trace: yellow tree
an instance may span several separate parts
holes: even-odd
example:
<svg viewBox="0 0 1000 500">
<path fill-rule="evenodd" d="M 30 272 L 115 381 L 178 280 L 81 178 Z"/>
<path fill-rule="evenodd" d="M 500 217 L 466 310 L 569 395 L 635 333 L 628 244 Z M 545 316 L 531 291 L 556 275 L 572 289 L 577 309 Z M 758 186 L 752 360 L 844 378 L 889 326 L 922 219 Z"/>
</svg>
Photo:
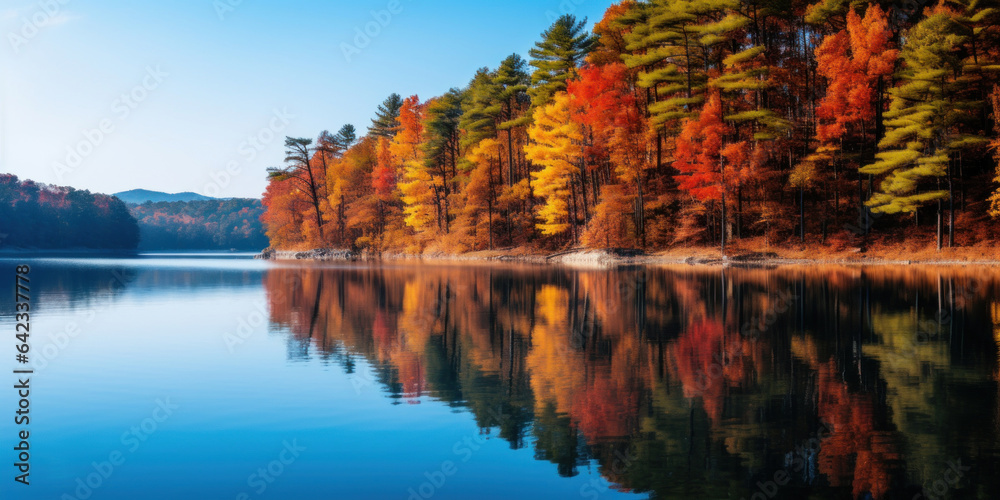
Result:
<svg viewBox="0 0 1000 500">
<path fill-rule="evenodd" d="M 428 171 L 422 167 L 414 168 L 415 162 L 410 162 L 404 171 L 403 180 L 399 185 L 404 205 L 405 223 L 417 233 L 422 234 L 437 227 L 437 220 L 436 211 L 438 204 L 435 197 L 434 180 Z"/>
<path fill-rule="evenodd" d="M 465 225 L 469 228 L 472 246 L 477 249 L 485 247 L 492 249 L 494 245 L 493 236 L 494 217 L 497 189 L 495 179 L 501 179 L 500 166 L 501 146 L 499 141 L 493 138 L 489 138 L 481 141 L 467 152 L 467 159 L 473 166 L 469 175 L 469 180 L 464 192 L 466 199 L 463 216 L 465 220 Z"/>
<path fill-rule="evenodd" d="M 405 224 L 419 234 L 426 233 L 436 227 L 436 212 L 438 204 L 433 177 L 425 167 L 422 146 L 424 139 L 424 129 L 423 124 L 425 105 L 420 103 L 418 96 L 414 95 L 405 99 L 399 111 L 399 129 L 389 146 L 390 152 L 402 166 L 402 173 L 398 185 L 402 199 Z"/>
<path fill-rule="evenodd" d="M 543 167 L 539 172 L 532 172 L 534 195 L 545 200 L 537 213 L 541 222 L 535 226 L 545 235 L 559 235 L 571 229 L 574 242 L 578 239 L 576 228 L 577 212 L 575 191 L 576 177 L 580 171 L 579 166 L 583 156 L 581 145 L 583 136 L 580 126 L 574 119 L 575 98 L 563 92 L 554 95 L 552 102 L 537 109 L 533 116 L 534 121 L 528 131 L 531 142 L 525 148 L 526 158 Z"/>
<path fill-rule="evenodd" d="M 336 233 L 336 244 L 343 246 L 347 244 L 346 237 L 346 171 L 346 162 L 341 158 L 335 158 L 328 163 L 326 170 L 327 200 L 327 205 L 329 208 L 328 215 L 335 221 Z"/>
</svg>

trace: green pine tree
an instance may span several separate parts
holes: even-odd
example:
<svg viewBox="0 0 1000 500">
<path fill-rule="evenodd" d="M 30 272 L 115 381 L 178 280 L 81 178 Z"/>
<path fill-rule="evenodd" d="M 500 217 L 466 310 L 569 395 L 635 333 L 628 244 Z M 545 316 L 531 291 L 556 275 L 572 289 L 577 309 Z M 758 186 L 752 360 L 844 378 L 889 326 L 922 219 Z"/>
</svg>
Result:
<svg viewBox="0 0 1000 500">
<path fill-rule="evenodd" d="M 399 124 L 398 120 L 400 109 L 403 103 L 401 96 L 397 93 L 393 93 L 382 102 L 378 107 L 376 111 L 376 117 L 371 120 L 372 124 L 369 128 L 369 134 L 378 137 L 382 137 L 393 138 L 398 130 Z"/>
<path fill-rule="evenodd" d="M 889 110 L 885 114 L 886 135 L 879 144 L 880 151 L 875 162 L 860 169 L 862 173 L 885 176 L 878 190 L 867 203 L 875 213 L 914 213 L 923 205 L 937 201 L 938 213 L 938 248 L 942 246 L 942 201 L 950 198 L 949 190 L 941 182 L 951 185 L 950 162 L 953 152 L 985 142 L 984 138 L 961 133 L 962 125 L 975 116 L 975 111 L 983 102 L 961 99 L 957 76 L 961 75 L 962 58 L 957 50 L 970 37 L 971 31 L 950 13 L 936 13 L 924 19 L 907 32 L 901 54 L 904 66 L 898 75 L 903 83 L 889 91 L 892 99 Z"/>
<path fill-rule="evenodd" d="M 574 16 L 566 14 L 562 16 L 549 28 L 541 34 L 542 38 L 529 52 L 532 59 L 530 65 L 536 68 L 531 77 L 531 88 L 528 92 L 532 99 L 533 108 L 547 104 L 556 93 L 566 90 L 566 82 L 574 71 L 583 61 L 594 45 L 595 40 L 585 28 L 587 19 L 578 22 Z"/>
<path fill-rule="evenodd" d="M 474 146 L 484 139 L 497 137 L 502 109 L 500 98 L 501 89 L 496 80 L 496 74 L 487 68 L 480 68 L 464 93 L 463 111 L 460 121 L 460 128 L 466 132 L 461 140 L 462 148 L 468 148 Z"/>
<path fill-rule="evenodd" d="M 662 165 L 664 137 L 679 126 L 682 120 L 696 115 L 705 99 L 705 92 L 709 82 L 708 70 L 723 57 L 724 41 L 734 42 L 733 32 L 744 26 L 748 20 L 738 15 L 740 4 L 738 0 L 655 0 L 638 4 L 618 22 L 632 29 L 625 38 L 629 53 L 623 56 L 624 63 L 630 68 L 639 68 L 637 85 L 647 90 L 647 107 L 650 127 L 657 135 L 657 164 Z"/>
<path fill-rule="evenodd" d="M 434 99 L 428 104 L 425 114 L 425 134 L 427 139 L 423 146 L 425 157 L 425 166 L 434 180 L 433 185 L 438 206 L 438 228 L 445 233 L 450 232 L 451 213 L 450 206 L 455 180 L 458 175 L 458 163 L 461 156 L 461 130 L 459 125 L 463 112 L 464 91 L 453 88 L 440 97 Z"/>
<path fill-rule="evenodd" d="M 508 185 L 512 185 L 519 179 L 515 180 L 513 130 L 525 127 L 530 121 L 530 116 L 526 112 L 530 106 L 531 100 L 527 92 L 530 86 L 531 80 L 526 68 L 527 64 L 518 54 L 513 54 L 503 60 L 494 75 L 494 82 L 498 87 L 499 92 L 497 98 L 501 105 L 500 116 L 501 122 L 497 127 L 506 133 L 508 160 L 507 168 L 508 172 L 507 179 Z M 517 147 L 519 155 L 524 153 L 521 149 Z"/>
<path fill-rule="evenodd" d="M 969 29 L 961 50 L 965 57 L 962 63 L 962 74 L 957 80 L 969 99 L 986 102 L 1000 74 L 1000 27 L 1000 10 L 997 0 L 950 0 L 948 5 L 960 11 L 956 21 Z M 992 129 L 987 106 L 979 106 L 977 115 L 978 121 L 978 130 L 988 135 Z"/>
<path fill-rule="evenodd" d="M 627 47 L 630 52 L 622 58 L 629 68 L 640 68 L 637 82 L 640 87 L 651 89 L 649 109 L 651 127 L 657 128 L 694 115 L 704 99 L 704 90 L 708 82 L 706 62 L 707 46 L 719 42 L 713 37 L 702 42 L 702 23 L 707 15 L 723 11 L 731 1 L 725 0 L 718 3 L 697 2 L 688 0 L 656 0 L 639 5 L 619 21 L 633 28 L 626 37 Z"/>
<path fill-rule="evenodd" d="M 346 123 L 338 132 L 332 139 L 333 143 L 342 151 L 346 151 L 354 144 L 357 139 L 355 126 Z"/>
</svg>

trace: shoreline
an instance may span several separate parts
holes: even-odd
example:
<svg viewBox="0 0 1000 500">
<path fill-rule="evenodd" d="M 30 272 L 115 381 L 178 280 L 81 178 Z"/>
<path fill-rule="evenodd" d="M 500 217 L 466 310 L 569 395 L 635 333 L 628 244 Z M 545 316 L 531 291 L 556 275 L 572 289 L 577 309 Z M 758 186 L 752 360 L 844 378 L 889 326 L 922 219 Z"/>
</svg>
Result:
<svg viewBox="0 0 1000 500">
<path fill-rule="evenodd" d="M 529 252 L 522 249 L 512 249 L 470 252 L 459 254 L 435 253 L 414 254 L 404 253 L 359 253 L 343 249 L 317 249 L 302 251 L 268 249 L 256 255 L 254 259 L 280 261 L 343 262 L 412 262 L 445 264 L 500 263 L 605 268 L 628 266 L 684 265 L 718 267 L 769 267 L 815 265 L 875 266 L 911 266 L 1000 267 L 1000 258 L 973 258 L 969 255 L 942 256 L 938 258 L 917 257 L 909 259 L 889 258 L 885 256 L 855 252 L 825 257 L 808 257 L 781 255 L 775 252 L 761 252 L 733 250 L 724 255 L 717 249 L 695 248 L 678 248 L 661 252 L 647 253 L 635 250 L 607 249 L 573 249 L 550 253 Z"/>
</svg>

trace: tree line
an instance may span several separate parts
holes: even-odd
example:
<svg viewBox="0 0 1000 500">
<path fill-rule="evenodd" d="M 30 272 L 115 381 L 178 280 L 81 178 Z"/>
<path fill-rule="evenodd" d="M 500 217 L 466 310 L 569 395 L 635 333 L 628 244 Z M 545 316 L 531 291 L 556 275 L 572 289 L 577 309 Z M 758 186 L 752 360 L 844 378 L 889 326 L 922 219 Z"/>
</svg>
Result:
<svg viewBox="0 0 1000 500">
<path fill-rule="evenodd" d="M 141 238 L 139 249 L 146 250 L 259 250 L 269 245 L 260 219 L 263 213 L 263 207 L 259 199 L 227 199 L 223 200 L 204 200 L 184 202 L 149 202 L 129 206 L 131 212 L 138 220 Z"/>
<path fill-rule="evenodd" d="M 568 246 L 658 248 L 688 244 L 720 244 L 743 239 L 774 244 L 812 242 L 861 247 L 877 238 L 924 237 L 941 248 L 1000 236 L 993 218 L 1000 216 L 1000 173 L 997 168 L 1000 49 L 1000 17 L 995 0 L 951 0 L 903 11 L 890 2 L 825 0 L 812 4 L 795 0 L 627 0 L 611 5 L 590 31 L 585 21 L 565 14 L 543 33 L 526 60 L 517 54 L 477 71 L 468 84 L 427 100 L 393 94 L 379 106 L 366 135 L 359 137 L 351 124 L 315 139 L 287 138 L 285 164 L 270 170 L 263 219 L 271 245 L 278 248 L 345 247 L 375 251 L 468 251 L 510 247 L 563 248 Z"/>
<path fill-rule="evenodd" d="M 42 184 L 29 180 L 21 180 L 13 174 L 0 174 L 0 247 L 47 249 L 77 248 L 130 250 L 136 248 L 139 240 L 139 231 L 137 223 L 123 202 L 116 197 L 72 188 Z"/>
</svg>

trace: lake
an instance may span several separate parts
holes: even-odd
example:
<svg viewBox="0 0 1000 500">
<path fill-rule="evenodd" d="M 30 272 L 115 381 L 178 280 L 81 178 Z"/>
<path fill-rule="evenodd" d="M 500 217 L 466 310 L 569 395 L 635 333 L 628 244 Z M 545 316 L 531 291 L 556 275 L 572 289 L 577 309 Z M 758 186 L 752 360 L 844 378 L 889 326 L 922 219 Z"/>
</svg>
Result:
<svg viewBox="0 0 1000 500">
<path fill-rule="evenodd" d="M 0 302 L 3 332 L 14 335 L 14 266 L 31 266 L 30 486 L 16 483 L 13 415 L 19 404 L 13 341 L 3 343 L 8 388 L 0 392 L 4 471 L 0 498 L 29 499 L 386 499 L 849 498 L 997 498 L 1000 494 L 1000 299 L 997 270 L 968 267 L 784 267 L 779 269 L 659 267 L 598 270 L 502 265 L 328 264 L 255 261 L 246 254 L 149 254 L 131 258 L 1 258 L 0 279 L 10 279 Z"/>
</svg>

